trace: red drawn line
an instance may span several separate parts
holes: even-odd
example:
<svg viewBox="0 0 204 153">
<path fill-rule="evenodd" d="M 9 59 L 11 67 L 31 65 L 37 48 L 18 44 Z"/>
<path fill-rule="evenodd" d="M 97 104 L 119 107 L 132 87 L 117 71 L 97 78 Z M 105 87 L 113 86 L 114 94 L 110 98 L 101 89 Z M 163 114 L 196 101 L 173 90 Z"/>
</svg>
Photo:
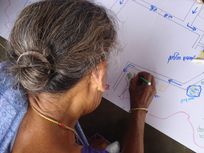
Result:
<svg viewBox="0 0 204 153">
<path fill-rule="evenodd" d="M 195 130 L 192 123 L 190 119 L 190 115 L 183 111 L 179 111 L 179 112 L 174 113 L 166 117 L 160 117 L 153 114 L 149 113 L 149 116 L 162 120 L 165 120 L 177 115 L 181 114 L 185 114 L 183 115 L 187 116 L 187 121 L 191 127 L 193 132 L 192 135 L 194 144 L 198 147 L 202 149 L 204 149 L 204 146 L 199 145 L 196 141 L 195 136 Z"/>
</svg>

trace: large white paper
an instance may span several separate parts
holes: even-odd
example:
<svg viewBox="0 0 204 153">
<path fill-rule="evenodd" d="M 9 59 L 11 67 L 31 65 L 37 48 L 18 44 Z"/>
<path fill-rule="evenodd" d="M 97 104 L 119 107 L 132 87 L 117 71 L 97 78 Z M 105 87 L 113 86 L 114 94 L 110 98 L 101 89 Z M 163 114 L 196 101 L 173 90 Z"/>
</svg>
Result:
<svg viewBox="0 0 204 153">
<path fill-rule="evenodd" d="M 103 5 L 115 12 L 118 19 L 119 27 L 118 33 L 122 51 L 118 55 L 117 59 L 111 59 L 109 69 L 108 83 L 109 87 L 104 97 L 111 101 L 125 110 L 129 112 L 129 94 L 128 90 L 130 78 L 140 71 L 146 71 L 152 73 L 155 77 L 157 85 L 157 93 L 149 109 L 146 122 L 155 128 L 198 153 L 204 153 L 204 92 L 204 64 L 200 63 L 195 63 L 193 59 L 199 57 L 203 57 L 204 37 L 204 9 L 203 5 L 197 3 L 193 0 L 106 0 L 99 0 L 98 3 Z"/>
<path fill-rule="evenodd" d="M 7 38 L 8 40 L 11 29 L 12 28 L 16 18 L 19 14 L 22 9 L 26 6 L 38 0 L 0 0 L 0 36 L 4 37 L 6 40 Z"/>
</svg>

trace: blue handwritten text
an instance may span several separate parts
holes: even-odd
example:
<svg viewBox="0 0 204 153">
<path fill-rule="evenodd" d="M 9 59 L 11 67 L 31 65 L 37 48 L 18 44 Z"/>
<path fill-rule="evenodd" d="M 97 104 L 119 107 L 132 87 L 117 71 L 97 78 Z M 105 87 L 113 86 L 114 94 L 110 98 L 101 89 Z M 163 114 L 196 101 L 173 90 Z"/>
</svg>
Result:
<svg viewBox="0 0 204 153">
<path fill-rule="evenodd" d="M 167 64 L 168 63 L 171 61 L 181 61 L 186 62 L 187 61 L 191 61 L 196 58 L 196 55 L 191 56 L 187 55 L 182 56 L 179 52 L 174 52 L 173 55 L 169 55 L 168 60 Z"/>
</svg>

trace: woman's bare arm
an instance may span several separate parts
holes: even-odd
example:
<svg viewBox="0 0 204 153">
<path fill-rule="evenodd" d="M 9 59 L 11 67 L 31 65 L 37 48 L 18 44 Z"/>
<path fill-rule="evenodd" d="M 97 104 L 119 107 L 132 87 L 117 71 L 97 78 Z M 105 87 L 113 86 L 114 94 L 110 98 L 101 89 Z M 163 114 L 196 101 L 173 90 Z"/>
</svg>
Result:
<svg viewBox="0 0 204 153">
<path fill-rule="evenodd" d="M 131 79 L 130 86 L 130 98 L 131 108 L 148 108 L 155 94 L 155 82 L 154 77 L 150 74 L 146 72 L 140 72 L 139 74 Z M 122 150 L 122 153 L 144 153 L 144 130 L 146 114 L 147 112 L 143 110 L 134 110 L 136 111 L 132 111 L 130 116 L 129 123 L 129 127 L 126 134 L 125 139 Z M 140 79 L 143 78 L 151 82 L 151 85 L 148 85 L 144 80 Z"/>
</svg>

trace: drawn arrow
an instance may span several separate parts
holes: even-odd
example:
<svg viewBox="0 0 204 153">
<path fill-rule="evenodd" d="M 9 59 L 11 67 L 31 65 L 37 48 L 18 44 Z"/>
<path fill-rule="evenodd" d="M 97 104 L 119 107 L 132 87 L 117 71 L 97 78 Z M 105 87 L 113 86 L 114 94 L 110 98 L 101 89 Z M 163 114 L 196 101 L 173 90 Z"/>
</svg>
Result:
<svg viewBox="0 0 204 153">
<path fill-rule="evenodd" d="M 198 13 L 197 12 L 198 7 L 196 7 L 193 11 L 192 9 L 192 14 Z"/>
<path fill-rule="evenodd" d="M 188 23 L 187 26 L 189 28 L 193 31 L 196 31 L 197 30 L 196 27 L 192 26 Z"/>
<path fill-rule="evenodd" d="M 181 84 L 176 81 L 172 79 L 170 79 L 168 80 L 169 84 L 175 84 L 173 85 L 183 86 Z"/>
</svg>

